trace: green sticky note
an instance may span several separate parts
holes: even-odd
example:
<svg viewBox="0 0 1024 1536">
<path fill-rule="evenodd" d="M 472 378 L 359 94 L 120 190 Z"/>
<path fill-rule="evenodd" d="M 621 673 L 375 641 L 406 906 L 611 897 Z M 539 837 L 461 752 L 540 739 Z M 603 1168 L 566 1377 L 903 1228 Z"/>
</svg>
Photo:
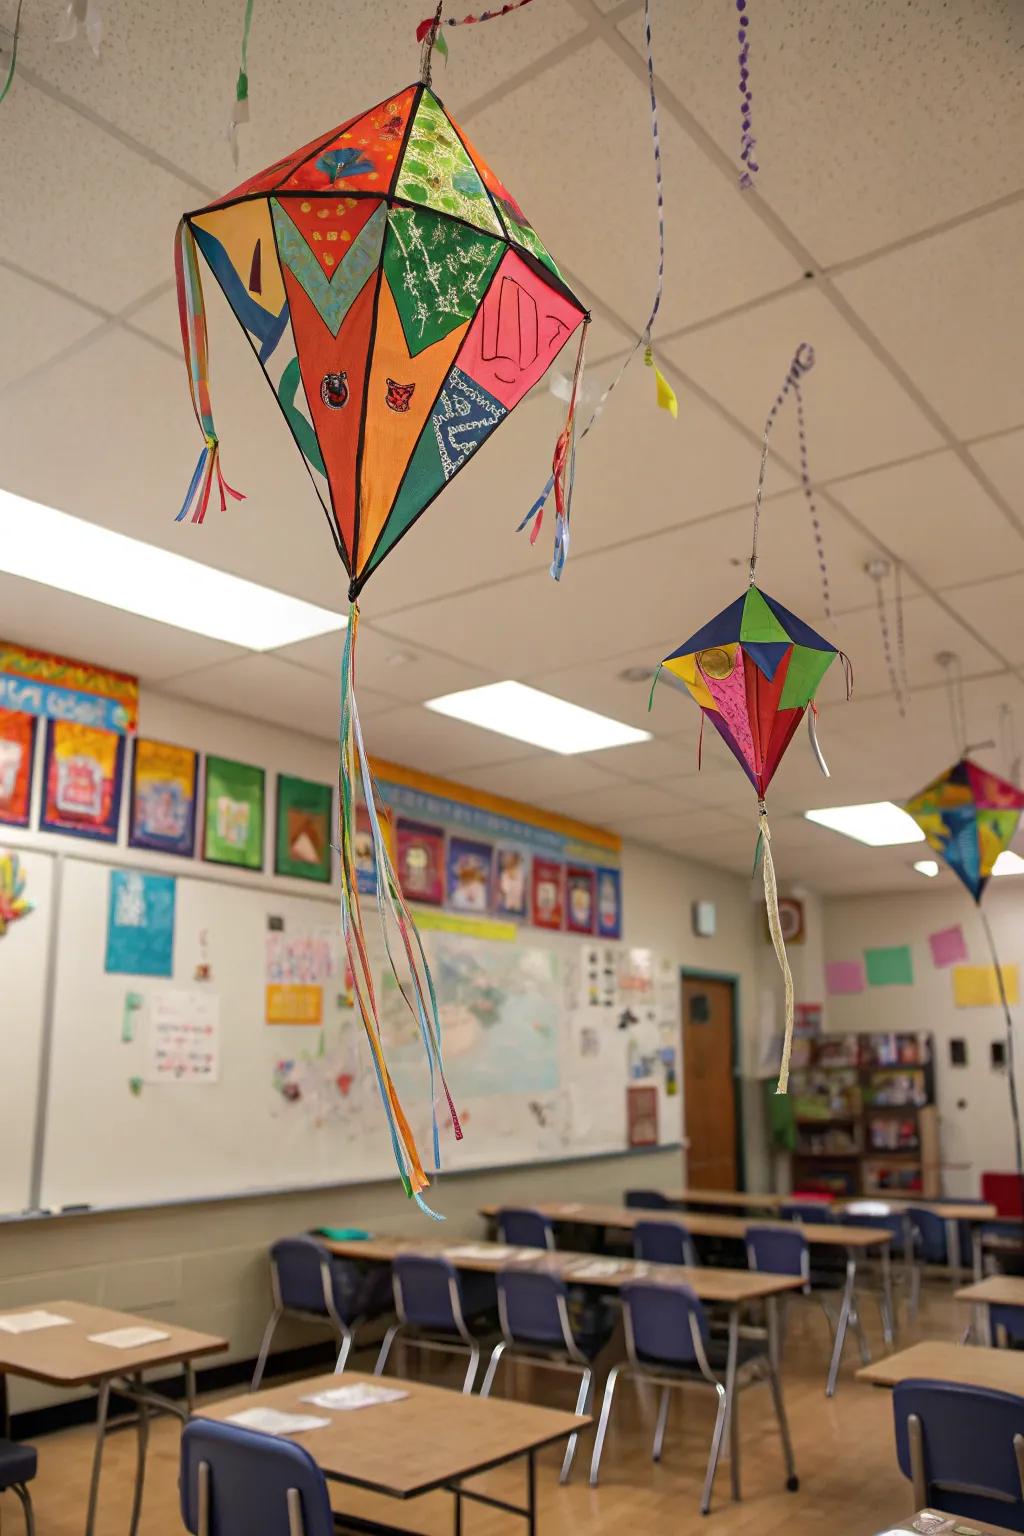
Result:
<svg viewBox="0 0 1024 1536">
<path fill-rule="evenodd" d="M 913 973 L 911 951 L 908 945 L 865 950 L 865 962 L 868 986 L 913 985 Z"/>
<path fill-rule="evenodd" d="M 358 1241 L 370 1239 L 372 1234 L 362 1229 L 345 1227 L 321 1227 L 318 1231 L 319 1235 L 335 1241 Z"/>
</svg>

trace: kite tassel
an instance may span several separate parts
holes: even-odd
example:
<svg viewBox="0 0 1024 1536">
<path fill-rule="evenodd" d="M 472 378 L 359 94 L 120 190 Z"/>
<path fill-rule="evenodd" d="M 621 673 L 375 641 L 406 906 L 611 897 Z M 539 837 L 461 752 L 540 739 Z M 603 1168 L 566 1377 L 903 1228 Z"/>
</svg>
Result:
<svg viewBox="0 0 1024 1536">
<path fill-rule="evenodd" d="M 812 699 L 807 712 L 808 732 L 811 747 L 822 773 L 826 778 L 830 778 L 830 772 L 819 743 L 816 728 L 817 708 Z"/>
<path fill-rule="evenodd" d="M 850 658 L 841 649 L 838 654 L 843 667 L 846 690 L 846 702 L 850 702 L 853 694 L 853 667 Z"/>
<path fill-rule="evenodd" d="M 203 523 L 211 497 L 213 485 L 217 486 L 221 511 L 226 510 L 228 495 L 235 500 L 245 500 L 244 494 L 234 489 L 225 479 L 221 468 L 219 443 L 212 412 L 209 383 L 208 338 L 204 300 L 195 241 L 187 221 L 183 218 L 179 223 L 175 246 L 175 273 L 180 327 L 193 409 L 204 438 L 204 444 L 184 500 L 175 520 L 182 523 L 190 514 L 194 523 Z"/>
<path fill-rule="evenodd" d="M 770 935 L 784 983 L 785 995 L 785 1017 L 783 1046 L 776 1094 L 787 1094 L 788 1087 L 793 1031 L 794 1009 L 794 985 L 786 951 L 779 910 L 777 886 L 771 848 L 771 835 L 764 801 L 759 804 L 759 843 L 761 854 L 765 900 Z"/>
<path fill-rule="evenodd" d="M 577 404 L 584 365 L 589 319 L 587 315 L 583 320 L 566 421 L 557 441 L 552 461 L 552 481 L 555 498 L 555 520 L 554 553 L 550 571 L 554 580 L 560 580 L 568 554 L 570 531 L 570 518 L 575 472 L 575 429 Z M 539 516 L 530 538 L 533 543 L 539 531 L 540 522 Z"/>
<path fill-rule="evenodd" d="M 667 411 L 674 419 L 678 419 L 678 401 L 674 390 L 655 362 L 652 348 L 649 341 L 644 350 L 644 365 L 653 369 L 655 377 L 656 389 L 656 401 L 658 408 Z"/>
</svg>

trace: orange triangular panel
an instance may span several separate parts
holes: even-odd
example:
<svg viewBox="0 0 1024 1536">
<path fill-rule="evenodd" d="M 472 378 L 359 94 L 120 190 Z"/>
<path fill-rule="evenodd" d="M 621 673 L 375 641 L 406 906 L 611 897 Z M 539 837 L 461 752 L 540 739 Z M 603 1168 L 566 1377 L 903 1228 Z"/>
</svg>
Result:
<svg viewBox="0 0 1024 1536">
<path fill-rule="evenodd" d="M 370 381 L 368 386 L 361 479 L 359 545 L 354 565 L 357 573 L 368 557 L 387 518 L 408 463 L 469 324 L 465 322 L 413 358 L 410 354 L 395 301 L 386 277 L 381 282 Z"/>
<path fill-rule="evenodd" d="M 239 198 L 273 190 L 300 166 L 304 160 L 324 145 L 332 142 L 359 120 L 364 114 L 358 114 L 333 129 L 321 134 L 301 148 L 290 153 L 254 175 L 217 199 L 211 207 L 235 200 Z"/>
<path fill-rule="evenodd" d="M 294 169 L 282 184 L 282 191 L 305 190 L 318 192 L 347 191 L 383 195 L 391 189 L 410 113 L 418 88 L 412 86 L 349 123 L 335 136 L 319 141 L 313 153 Z"/>
<path fill-rule="evenodd" d="M 337 196 L 315 197 L 288 196 L 279 200 L 302 235 L 327 276 L 331 276 L 370 217 L 381 205 L 376 198 L 354 198 L 343 193 Z"/>
</svg>

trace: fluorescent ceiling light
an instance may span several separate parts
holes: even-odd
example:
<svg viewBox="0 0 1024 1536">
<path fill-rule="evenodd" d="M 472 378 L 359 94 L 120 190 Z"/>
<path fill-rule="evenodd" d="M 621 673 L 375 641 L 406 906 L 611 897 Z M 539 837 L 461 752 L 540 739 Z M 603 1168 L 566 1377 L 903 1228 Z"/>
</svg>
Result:
<svg viewBox="0 0 1024 1536">
<path fill-rule="evenodd" d="M 0 571 L 219 641 L 263 652 L 344 628 L 347 620 L 341 615 L 188 558 L 0 490 Z"/>
<path fill-rule="evenodd" d="M 914 870 L 927 877 L 932 878 L 937 877 L 939 873 L 939 865 L 937 861 L 933 860 L 924 860 L 915 862 L 913 866 Z"/>
<path fill-rule="evenodd" d="M 909 814 L 890 801 L 864 804 L 815 810 L 804 812 L 807 819 L 871 846 L 884 846 L 924 841 L 924 833 Z"/>
<path fill-rule="evenodd" d="M 1006 849 L 997 856 L 992 872 L 994 876 L 1018 875 L 1024 873 L 1024 858 L 1011 849 Z"/>
<path fill-rule="evenodd" d="M 565 755 L 574 754 L 650 740 L 650 734 L 515 681 L 506 681 L 462 691 L 426 701 L 426 707 L 434 711 L 530 744 Z"/>
</svg>

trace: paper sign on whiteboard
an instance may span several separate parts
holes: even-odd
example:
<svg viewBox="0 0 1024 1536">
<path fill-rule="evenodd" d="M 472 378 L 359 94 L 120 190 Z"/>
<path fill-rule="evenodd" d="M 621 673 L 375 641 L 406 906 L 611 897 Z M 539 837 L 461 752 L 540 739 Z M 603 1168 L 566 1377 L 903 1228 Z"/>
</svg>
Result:
<svg viewBox="0 0 1024 1536">
<path fill-rule="evenodd" d="M 152 1083 L 215 1083 L 219 1076 L 220 1021 L 218 996 L 204 992 L 169 991 L 155 994 L 151 1001 L 145 1081 Z"/>
</svg>

